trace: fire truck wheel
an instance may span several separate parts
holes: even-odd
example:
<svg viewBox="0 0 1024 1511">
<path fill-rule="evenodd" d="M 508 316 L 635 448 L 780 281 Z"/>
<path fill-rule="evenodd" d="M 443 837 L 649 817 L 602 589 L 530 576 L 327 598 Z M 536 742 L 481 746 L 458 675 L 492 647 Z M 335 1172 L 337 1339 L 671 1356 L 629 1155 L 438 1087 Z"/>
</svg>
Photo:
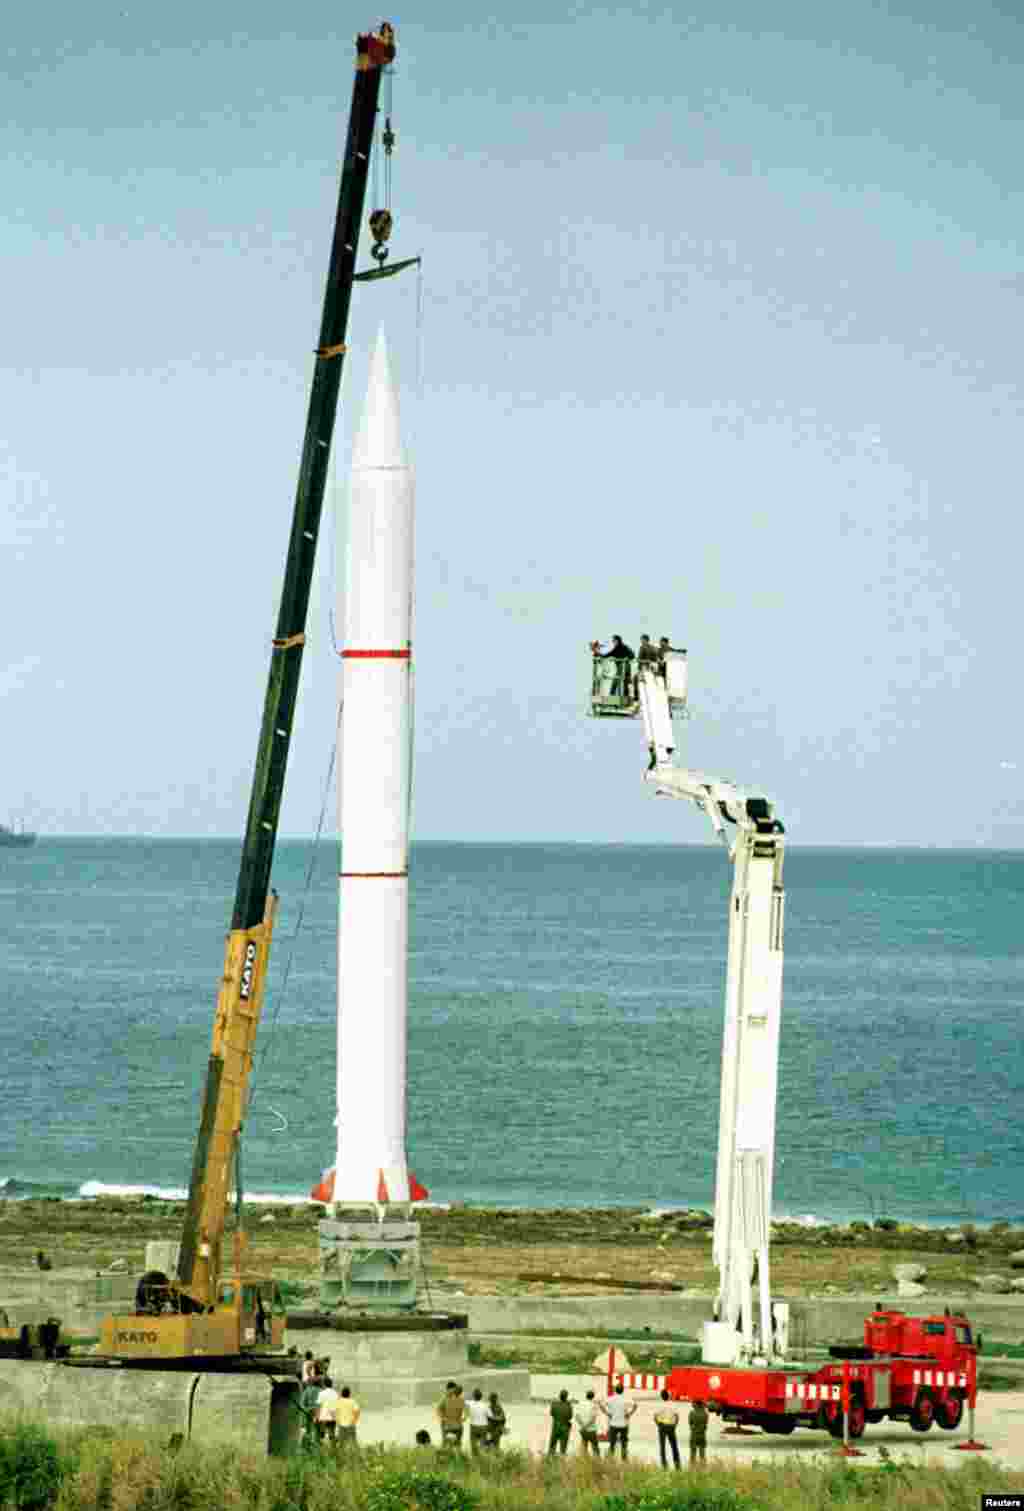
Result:
<svg viewBox="0 0 1024 1511">
<path fill-rule="evenodd" d="M 935 1417 L 935 1402 L 933 1394 L 927 1388 L 919 1391 L 909 1417 L 909 1422 L 912 1429 L 918 1432 L 927 1432 L 931 1427 Z"/>
<path fill-rule="evenodd" d="M 841 1439 L 843 1435 L 843 1421 L 841 1408 L 838 1402 L 829 1402 L 820 1409 L 821 1425 L 825 1427 L 833 1438 Z"/>
<path fill-rule="evenodd" d="M 951 1396 L 936 1404 L 935 1411 L 936 1420 L 943 1429 L 951 1431 L 956 1429 L 960 1424 L 963 1414 L 963 1398 L 958 1396 Z"/>
</svg>

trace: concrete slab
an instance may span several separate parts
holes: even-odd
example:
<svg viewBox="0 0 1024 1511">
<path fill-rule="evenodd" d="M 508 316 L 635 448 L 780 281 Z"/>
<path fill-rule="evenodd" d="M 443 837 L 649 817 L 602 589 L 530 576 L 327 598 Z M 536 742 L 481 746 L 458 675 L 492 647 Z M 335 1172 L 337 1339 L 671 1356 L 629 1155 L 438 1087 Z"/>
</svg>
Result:
<svg viewBox="0 0 1024 1511">
<path fill-rule="evenodd" d="M 698 1338 L 702 1323 L 711 1316 L 712 1293 L 662 1293 L 580 1296 L 481 1296 L 445 1295 L 445 1301 L 468 1313 L 470 1333 L 515 1333 L 554 1329 L 583 1332 L 633 1331 L 672 1332 Z M 791 1347 L 820 1347 L 862 1336 L 863 1318 L 876 1301 L 919 1314 L 947 1305 L 962 1307 L 985 1337 L 1024 1344 L 1024 1295 L 981 1295 L 975 1292 L 957 1294 L 930 1290 L 909 1305 L 892 1291 L 865 1293 L 856 1296 L 776 1297 L 789 1302 Z M 0 1306 L 6 1307 L 13 1321 L 35 1321 L 51 1314 L 59 1317 L 66 1327 L 94 1333 L 103 1315 L 132 1304 L 139 1273 L 88 1274 L 79 1269 L 51 1273 L 0 1271 Z M 297 1333 L 292 1341 L 300 1348 L 308 1347 Z"/>
<path fill-rule="evenodd" d="M 0 1361 L 0 1412 L 23 1412 L 56 1425 L 102 1425 L 167 1434 L 178 1431 L 202 1443 L 229 1442 L 252 1451 L 266 1452 L 271 1423 L 271 1384 L 266 1379 L 159 1372 L 88 1371 L 49 1364 Z M 604 1381 L 594 1376 L 535 1375 L 532 1400 L 515 1400 L 525 1371 L 496 1370 L 467 1372 L 457 1378 L 465 1389 L 496 1390 L 506 1407 L 510 1431 L 502 1444 L 534 1453 L 546 1452 L 550 1424 L 549 1405 L 562 1388 L 581 1400 L 589 1388 L 600 1392 Z M 903 1423 L 869 1425 L 859 1445 L 865 1457 L 849 1460 L 852 1466 L 878 1464 L 880 1446 L 894 1458 L 950 1468 L 970 1457 L 953 1449 L 967 1438 L 966 1421 L 962 1429 L 950 1434 L 936 1428 L 927 1434 L 916 1434 Z M 439 1441 L 435 1407 L 444 1386 L 431 1381 L 429 1398 L 376 1404 L 371 1392 L 355 1391 L 363 1409 L 359 1440 L 411 1446 L 417 1430 L 424 1427 Z M 779 1462 L 784 1455 L 807 1459 L 836 1448 L 828 1434 L 801 1428 L 790 1438 L 780 1439 L 757 1433 L 739 1438 L 724 1436 L 722 1425 L 712 1417 L 708 1439 L 708 1459 L 721 1463 Z M 980 1439 L 991 1446 L 984 1457 L 1024 1473 L 1024 1390 L 980 1396 L 975 1428 Z M 638 1408 L 630 1432 L 630 1457 L 640 1462 L 658 1462 L 657 1434 L 653 1417 L 659 1398 L 653 1393 L 633 1392 Z M 569 1449 L 579 1451 L 575 1432 Z"/>
<path fill-rule="evenodd" d="M 433 1377 L 457 1378 L 468 1369 L 469 1337 L 465 1329 L 447 1329 L 435 1331 L 339 1331 L 331 1329 L 286 1330 L 284 1347 L 297 1349 L 300 1354 L 310 1351 L 316 1358 L 330 1358 L 332 1374 L 342 1374 L 350 1381 L 387 1376 L 396 1378 Z"/>
<path fill-rule="evenodd" d="M 303 1354 L 307 1349 L 318 1358 L 330 1358 L 330 1374 L 336 1385 L 348 1384 L 363 1404 L 374 1409 L 407 1406 L 431 1406 L 441 1398 L 448 1379 L 457 1380 L 467 1393 L 479 1387 L 486 1394 L 496 1389 L 513 1402 L 527 1402 L 530 1396 L 530 1375 L 527 1369 L 497 1370 L 471 1365 L 468 1356 L 470 1337 L 464 1329 L 433 1332 L 350 1332 L 307 1330 L 286 1334 L 286 1346 L 296 1346 Z"/>
<path fill-rule="evenodd" d="M 283 1444 L 289 1436 L 287 1419 L 294 1415 L 288 1407 L 289 1395 L 297 1389 L 295 1381 L 275 1382 L 265 1377 L 201 1374 L 179 1371 L 138 1371 L 104 1368 L 91 1369 L 27 1361 L 0 1361 L 0 1412 L 18 1413 L 66 1427 L 100 1426 L 153 1433 L 168 1440 L 173 1433 L 204 1444 L 228 1443 L 252 1451 L 267 1452 L 273 1422 L 276 1439 Z M 299 1421 L 296 1417 L 290 1434 L 297 1442 Z"/>
<path fill-rule="evenodd" d="M 878 1466 L 881 1446 L 895 1460 L 953 1468 L 973 1458 L 997 1462 L 1010 1469 L 1024 1471 L 1024 1391 L 980 1398 L 976 1421 L 977 1435 L 991 1447 L 986 1453 L 977 1455 L 954 1451 L 956 1444 L 967 1441 L 966 1418 L 963 1430 L 948 1433 L 934 1427 L 928 1434 L 916 1434 L 905 1424 L 888 1422 L 869 1427 L 857 1445 L 865 1456 L 846 1461 L 853 1466 Z M 708 1459 L 722 1465 L 746 1463 L 780 1463 L 784 1458 L 808 1460 L 835 1450 L 836 1444 L 827 1433 L 799 1428 L 791 1438 L 781 1439 L 758 1432 L 744 1437 L 725 1437 L 722 1424 L 712 1418 L 708 1435 Z M 550 1427 L 549 1404 L 563 1388 L 580 1400 L 589 1388 L 600 1392 L 602 1382 L 591 1376 L 551 1376 L 533 1377 L 534 1400 L 507 1411 L 509 1429 L 502 1446 L 538 1454 L 546 1452 Z M 358 1432 L 362 1443 L 380 1442 L 412 1446 L 417 1429 L 426 1427 L 435 1443 L 439 1442 L 439 1427 L 433 1412 L 398 1407 L 385 1415 L 366 1410 Z M 629 1454 L 632 1460 L 653 1465 L 659 1462 L 657 1430 L 652 1417 L 660 1398 L 653 1393 L 631 1393 L 639 1405 L 630 1430 Z M 679 1435 L 684 1464 L 688 1455 L 685 1423 Z M 570 1454 L 580 1451 L 575 1429 L 570 1444 Z"/>
<path fill-rule="evenodd" d="M 468 1314 L 470 1333 L 508 1333 L 552 1330 L 622 1332 L 680 1333 L 693 1338 L 699 1337 L 702 1323 L 710 1318 L 713 1300 L 711 1293 L 690 1295 L 677 1293 L 549 1297 L 529 1296 L 477 1296 L 456 1298 L 458 1306 Z M 885 1291 L 849 1297 L 775 1297 L 789 1302 L 791 1348 L 820 1347 L 863 1337 L 863 1320 L 877 1302 L 918 1315 L 942 1310 L 945 1305 L 963 1309 L 982 1335 L 1007 1342 L 1024 1342 L 1024 1296 L 1008 1295 L 986 1297 L 933 1291 L 910 1304 Z"/>
</svg>

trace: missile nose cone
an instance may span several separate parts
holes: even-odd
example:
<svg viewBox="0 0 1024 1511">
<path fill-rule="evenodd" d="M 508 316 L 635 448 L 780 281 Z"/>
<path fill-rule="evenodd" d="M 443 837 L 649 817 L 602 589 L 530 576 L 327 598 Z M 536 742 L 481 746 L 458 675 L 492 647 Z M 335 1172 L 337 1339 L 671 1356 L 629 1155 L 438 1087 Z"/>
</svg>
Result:
<svg viewBox="0 0 1024 1511">
<path fill-rule="evenodd" d="M 391 375 L 384 332 L 381 326 L 371 361 L 366 397 L 361 423 L 355 440 L 352 462 L 353 469 L 403 468 L 407 465 L 401 441 L 397 393 Z"/>
</svg>

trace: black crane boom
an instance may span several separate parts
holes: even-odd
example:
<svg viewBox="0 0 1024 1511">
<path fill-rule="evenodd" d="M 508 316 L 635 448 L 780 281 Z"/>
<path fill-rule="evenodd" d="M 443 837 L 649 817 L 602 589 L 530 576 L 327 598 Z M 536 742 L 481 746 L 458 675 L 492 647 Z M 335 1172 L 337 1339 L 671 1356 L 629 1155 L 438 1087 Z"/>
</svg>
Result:
<svg viewBox="0 0 1024 1511">
<path fill-rule="evenodd" d="M 221 1267 L 220 1255 L 229 1189 L 245 1112 L 255 1035 L 260 1013 L 274 911 L 270 879 L 302 660 L 307 613 L 344 358 L 347 326 L 382 72 L 395 58 L 394 30 L 385 22 L 378 30 L 356 38 L 356 69 L 324 302 L 276 631 L 274 639 L 236 894 L 215 1018 L 203 1107 L 196 1141 L 178 1267 L 178 1283 L 196 1305 L 211 1305 Z"/>
</svg>

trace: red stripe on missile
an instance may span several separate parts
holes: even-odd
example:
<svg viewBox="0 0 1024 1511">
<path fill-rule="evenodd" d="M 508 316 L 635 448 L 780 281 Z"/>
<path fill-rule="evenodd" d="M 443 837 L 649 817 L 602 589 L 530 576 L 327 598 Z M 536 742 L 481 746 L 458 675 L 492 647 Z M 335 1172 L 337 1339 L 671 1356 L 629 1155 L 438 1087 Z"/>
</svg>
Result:
<svg viewBox="0 0 1024 1511">
<path fill-rule="evenodd" d="M 407 647 L 403 649 L 345 649 L 340 652 L 343 659 L 409 659 L 411 654 L 411 648 Z"/>
<path fill-rule="evenodd" d="M 339 873 L 339 878 L 378 879 L 399 879 L 408 878 L 408 869 L 396 872 L 378 872 L 374 873 L 358 872 L 345 872 Z"/>
</svg>

